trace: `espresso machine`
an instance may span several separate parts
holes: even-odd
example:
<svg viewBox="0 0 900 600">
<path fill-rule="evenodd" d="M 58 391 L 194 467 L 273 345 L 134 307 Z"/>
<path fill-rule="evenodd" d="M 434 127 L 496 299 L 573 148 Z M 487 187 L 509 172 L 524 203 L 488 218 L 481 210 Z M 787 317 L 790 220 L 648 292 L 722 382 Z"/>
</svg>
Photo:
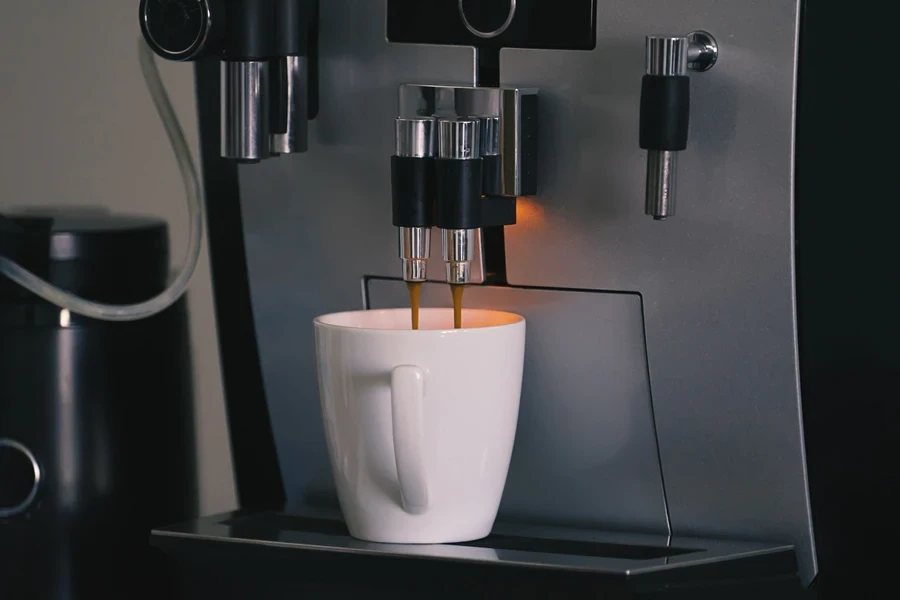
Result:
<svg viewBox="0 0 900 600">
<path fill-rule="evenodd" d="M 859 464 L 886 447 L 873 427 L 889 418 L 871 391 L 897 374 L 897 351 L 881 337 L 894 322 L 885 300 L 833 289 L 841 273 L 893 278 L 876 220 L 837 210 L 850 185 L 840 173 L 860 159 L 823 139 L 830 112 L 859 101 L 850 91 L 815 94 L 845 55 L 826 40 L 846 25 L 843 10 L 798 0 L 751 2 L 632 0 L 347 0 L 311 1 L 143 0 L 140 11 L 143 34 L 161 57 L 195 62 L 214 286 L 239 511 L 154 530 L 150 541 L 184 565 L 189 584 L 235 597 L 359 593 L 462 595 L 552 592 L 550 597 L 760 597 L 801 597 L 877 563 L 866 551 L 884 515 L 864 498 L 890 498 L 879 477 Z M 379 545 L 352 539 L 341 522 L 317 399 L 312 318 L 331 311 L 408 306 L 407 282 L 423 282 L 423 306 L 449 306 L 448 284 L 467 284 L 466 307 L 515 311 L 528 319 L 525 377 L 514 453 L 494 535 L 478 542 L 432 546 Z M 835 324 L 835 315 L 873 314 L 857 328 Z M 838 230 L 844 259 L 836 259 Z"/>
</svg>

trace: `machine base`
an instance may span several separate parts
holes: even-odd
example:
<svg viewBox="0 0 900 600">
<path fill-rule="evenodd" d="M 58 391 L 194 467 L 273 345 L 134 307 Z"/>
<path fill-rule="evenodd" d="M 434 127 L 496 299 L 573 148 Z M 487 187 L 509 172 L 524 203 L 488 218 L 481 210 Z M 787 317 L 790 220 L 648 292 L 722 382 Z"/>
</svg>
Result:
<svg viewBox="0 0 900 600">
<path fill-rule="evenodd" d="M 332 599 L 365 590 L 369 597 L 383 593 L 392 597 L 474 597 L 472 593 L 508 596 L 513 588 L 526 597 L 545 592 L 560 597 L 662 598 L 701 597 L 759 598 L 763 593 L 769 599 L 806 597 L 797 578 L 794 550 L 791 545 L 733 542 L 498 523 L 490 537 L 475 542 L 441 545 L 393 545 L 365 542 L 352 538 L 336 514 L 292 515 L 280 512 L 233 512 L 152 531 L 151 542 L 183 565 L 186 585 L 208 593 L 214 589 L 222 597 L 279 597 L 302 592 L 313 598 L 317 590 Z"/>
</svg>

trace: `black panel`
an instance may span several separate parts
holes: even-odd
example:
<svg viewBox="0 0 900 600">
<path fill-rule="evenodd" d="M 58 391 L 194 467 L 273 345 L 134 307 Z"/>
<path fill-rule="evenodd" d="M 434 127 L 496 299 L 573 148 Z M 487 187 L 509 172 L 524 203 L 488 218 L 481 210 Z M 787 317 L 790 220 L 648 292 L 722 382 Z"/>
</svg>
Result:
<svg viewBox="0 0 900 600">
<path fill-rule="evenodd" d="M 797 301 L 801 389 L 811 503 L 818 558 L 821 598 L 877 598 L 893 596 L 886 592 L 896 567 L 896 551 L 884 542 L 895 538 L 898 528 L 894 516 L 900 501 L 895 473 L 898 456 L 895 427 L 900 419 L 900 312 L 897 308 L 900 291 L 900 271 L 897 267 L 897 181 L 894 150 L 878 150 L 896 119 L 896 97 L 887 90 L 895 87 L 878 79 L 890 66 L 894 22 L 885 16 L 888 5 L 869 1 L 854 5 L 853 11 L 837 0 L 804 1 L 801 20 L 797 114 L 795 213 Z M 861 62 L 833 42 L 848 32 L 865 32 L 867 61 Z M 852 120 L 835 120 L 835 115 L 852 115 Z"/>
<path fill-rule="evenodd" d="M 219 102 L 220 66 L 217 60 L 205 59 L 196 62 L 195 77 L 203 172 L 213 289 L 223 383 L 238 503 L 242 507 L 265 508 L 282 507 L 285 501 L 285 493 L 266 400 L 253 315 L 245 251 L 237 164 L 220 157 Z"/>
<path fill-rule="evenodd" d="M 23 504 L 29 497 L 36 483 L 35 474 L 31 460 L 23 451 L 16 447 L 5 445 L 0 445 L 0 511 L 11 510 Z"/>
<path fill-rule="evenodd" d="M 596 46 L 596 0 L 518 0 L 512 21 L 504 31 L 495 37 L 485 38 L 474 34 L 465 25 L 458 0 L 387 0 L 387 36 L 389 41 L 399 43 L 476 46 L 486 48 L 523 48 L 591 50 Z M 503 13 L 508 10 L 508 0 L 464 0 L 462 4 L 466 10 L 466 15 L 472 27 L 484 32 L 494 31 L 490 27 L 504 24 Z"/>
</svg>

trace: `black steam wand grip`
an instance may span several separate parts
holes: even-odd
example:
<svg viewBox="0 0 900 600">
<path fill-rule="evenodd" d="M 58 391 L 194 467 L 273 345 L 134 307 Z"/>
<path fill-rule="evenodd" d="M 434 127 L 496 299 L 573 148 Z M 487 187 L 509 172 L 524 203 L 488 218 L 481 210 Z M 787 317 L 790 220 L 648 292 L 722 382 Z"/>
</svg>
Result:
<svg viewBox="0 0 900 600">
<path fill-rule="evenodd" d="M 643 75 L 640 108 L 640 132 L 639 141 L 641 149 L 657 151 L 679 151 L 687 149 L 690 109 L 690 79 L 687 75 L 677 76 L 653 75 Z"/>
<path fill-rule="evenodd" d="M 646 73 L 643 78 L 641 91 L 639 144 L 642 149 L 648 150 L 645 212 L 657 220 L 663 220 L 675 213 L 677 152 L 687 149 L 690 113 L 690 80 L 687 74 L 689 68 L 696 70 L 707 70 L 715 63 L 718 51 L 715 41 L 710 35 L 703 32 L 695 32 L 687 36 L 679 37 L 648 37 L 646 41 Z"/>
</svg>

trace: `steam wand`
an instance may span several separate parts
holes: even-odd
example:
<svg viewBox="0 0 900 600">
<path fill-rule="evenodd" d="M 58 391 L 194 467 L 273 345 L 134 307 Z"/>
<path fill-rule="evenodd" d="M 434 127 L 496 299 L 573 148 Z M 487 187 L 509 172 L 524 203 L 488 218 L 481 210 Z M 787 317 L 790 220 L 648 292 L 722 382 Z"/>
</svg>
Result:
<svg viewBox="0 0 900 600">
<path fill-rule="evenodd" d="M 648 150 L 645 212 L 656 220 L 663 220 L 675 214 L 677 153 L 687 148 L 690 111 L 690 81 L 687 70 L 706 71 L 714 65 L 718 56 L 718 47 L 715 40 L 710 34 L 699 31 L 682 37 L 652 36 L 646 37 L 646 72 L 642 81 L 640 113 L 640 148 Z"/>
</svg>

